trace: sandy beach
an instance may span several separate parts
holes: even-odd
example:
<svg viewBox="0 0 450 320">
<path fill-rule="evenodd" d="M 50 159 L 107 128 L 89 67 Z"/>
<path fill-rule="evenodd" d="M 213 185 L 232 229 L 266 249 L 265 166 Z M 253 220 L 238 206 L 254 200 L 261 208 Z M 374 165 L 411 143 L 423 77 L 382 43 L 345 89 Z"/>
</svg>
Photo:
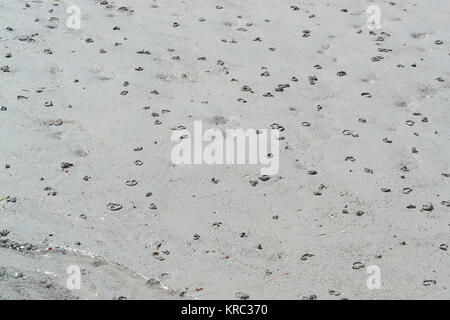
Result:
<svg viewBox="0 0 450 320">
<path fill-rule="evenodd" d="M 0 299 L 450 299 L 450 291 L 450 41 L 450 2 L 441 0 L 389 1 L 350 0 L 278 1 L 260 0 L 0 0 L 0 257 Z M 279 147 L 266 155 L 277 161 L 277 173 L 265 175 L 257 163 L 181 164 L 173 162 L 174 131 L 193 132 L 196 120 L 207 130 L 225 133 L 227 129 L 277 130 Z M 74 266 L 80 270 L 80 288 L 68 287 L 69 269 Z"/>
</svg>

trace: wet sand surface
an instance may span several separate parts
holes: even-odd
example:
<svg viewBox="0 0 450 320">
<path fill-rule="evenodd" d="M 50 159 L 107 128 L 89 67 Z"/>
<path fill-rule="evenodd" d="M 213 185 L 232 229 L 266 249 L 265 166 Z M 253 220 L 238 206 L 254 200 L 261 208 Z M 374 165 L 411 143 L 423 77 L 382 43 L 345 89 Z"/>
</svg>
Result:
<svg viewBox="0 0 450 320">
<path fill-rule="evenodd" d="M 81 10 L 81 29 L 75 30 L 66 27 L 68 1 L 46 1 L 0 0 L 0 137 L 0 299 L 244 299 L 449 299 L 450 265 L 448 246 L 450 239 L 450 45 L 450 2 L 434 0 L 398 1 L 275 1 L 249 0 L 212 1 L 76 0 Z M 280 129 L 280 170 L 268 179 L 260 179 L 259 167 L 252 165 L 174 165 L 171 160 L 173 127 L 191 128 L 198 119 L 206 128 Z M 367 30 L 367 6 L 379 4 L 385 25 L 379 30 Z M 66 289 L 67 266 L 79 265 L 83 273 L 81 290 Z M 373 264 L 381 269 L 381 289 L 368 290 L 366 269 Z"/>
</svg>

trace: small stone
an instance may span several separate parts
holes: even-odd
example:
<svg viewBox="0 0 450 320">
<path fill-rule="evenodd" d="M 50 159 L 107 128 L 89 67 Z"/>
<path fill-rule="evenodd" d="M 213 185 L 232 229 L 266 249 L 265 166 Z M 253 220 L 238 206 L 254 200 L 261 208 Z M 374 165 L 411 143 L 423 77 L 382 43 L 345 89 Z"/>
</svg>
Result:
<svg viewBox="0 0 450 320">
<path fill-rule="evenodd" d="M 317 300 L 317 295 L 313 295 L 315 294 L 308 296 L 304 296 L 303 295 L 302 300 Z"/>
<path fill-rule="evenodd" d="M 437 283 L 437 281 L 435 280 L 423 280 L 423 286 L 425 286 L 436 285 Z"/>
<path fill-rule="evenodd" d="M 8 236 L 9 232 L 10 234 L 9 230 L 3 229 L 5 230 L 1 230 L 0 233 L 0 237 L 4 237 Z"/>
<path fill-rule="evenodd" d="M 125 184 L 128 186 L 135 186 L 139 183 L 135 180 L 127 180 Z"/>
<path fill-rule="evenodd" d="M 212 183 L 217 184 L 218 184 L 219 180 L 213 177 L 211 180 Z"/>
<path fill-rule="evenodd" d="M 342 294 L 338 291 L 333 290 L 329 290 L 328 293 L 329 295 L 334 296 L 339 296 Z"/>
<path fill-rule="evenodd" d="M 249 294 L 241 292 L 237 292 L 235 295 L 235 297 L 241 300 L 246 300 L 250 299 L 250 298 Z"/>
<path fill-rule="evenodd" d="M 357 262 L 353 263 L 352 269 L 357 270 L 364 268 L 366 266 L 362 263 L 360 262 Z"/>
<path fill-rule="evenodd" d="M 405 194 L 408 194 L 413 191 L 412 188 L 406 187 L 407 188 L 403 188 L 402 192 Z"/>
<path fill-rule="evenodd" d="M 107 203 L 107 208 L 112 211 L 118 211 L 122 209 L 123 208 L 121 204 L 113 203 L 109 203 L 108 205 Z"/>
<path fill-rule="evenodd" d="M 66 162 L 62 162 L 61 164 L 61 168 L 64 169 L 68 169 L 74 166 L 72 165 L 74 164 Z"/>
<path fill-rule="evenodd" d="M 315 254 L 311 254 L 308 253 L 304 254 L 303 254 L 301 258 L 300 259 L 300 260 L 305 261 L 309 260 L 307 259 L 315 256 L 313 255 Z"/>
</svg>

